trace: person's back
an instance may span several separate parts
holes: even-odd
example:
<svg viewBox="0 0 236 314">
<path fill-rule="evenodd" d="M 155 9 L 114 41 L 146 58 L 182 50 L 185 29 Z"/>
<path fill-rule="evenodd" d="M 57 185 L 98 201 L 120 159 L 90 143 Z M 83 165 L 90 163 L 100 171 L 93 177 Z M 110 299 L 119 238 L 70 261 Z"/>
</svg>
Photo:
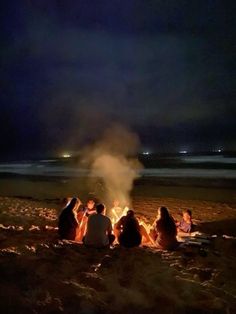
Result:
<svg viewBox="0 0 236 314">
<path fill-rule="evenodd" d="M 159 216 L 160 216 L 156 223 L 156 227 L 157 237 L 156 241 L 157 245 L 164 249 L 171 250 L 176 248 L 178 244 L 177 240 L 176 239 L 177 232 L 175 224 L 173 218 L 169 215 L 168 211 L 165 207 L 161 207 L 159 210 Z"/>
<path fill-rule="evenodd" d="M 100 205 L 97 205 L 97 213 L 93 214 L 88 217 L 87 228 L 86 233 L 84 239 L 84 243 L 86 246 L 97 247 L 95 248 L 105 247 L 109 245 L 110 243 L 114 241 L 114 235 L 113 237 L 113 241 L 110 241 L 110 238 L 112 230 L 112 226 L 110 218 L 102 214 L 104 207 L 102 204 L 98 204 Z M 103 208 L 102 212 L 100 212 L 99 206 L 103 206 Z"/>
<path fill-rule="evenodd" d="M 175 231 L 174 226 L 170 228 L 164 228 L 159 224 L 157 223 L 156 227 L 157 233 L 157 243 L 164 249 L 171 249 L 175 247 L 177 242 L 176 240 L 176 236 L 177 232 Z"/>
<path fill-rule="evenodd" d="M 78 204 L 78 199 L 74 198 L 70 201 L 70 202 L 63 210 L 59 217 L 58 230 L 58 232 L 61 238 L 64 239 L 71 240 L 75 240 L 76 234 L 76 229 L 78 226 L 78 224 L 75 218 L 73 211 L 76 207 Z"/>
<path fill-rule="evenodd" d="M 126 216 L 121 217 L 121 218 L 117 224 L 116 227 L 119 231 L 119 228 L 121 231 L 118 237 L 118 240 L 120 244 L 121 245 L 128 248 L 129 248 L 141 245 L 142 237 L 139 224 L 137 220 L 134 216 L 134 212 L 131 210 L 129 210 Z"/>
</svg>

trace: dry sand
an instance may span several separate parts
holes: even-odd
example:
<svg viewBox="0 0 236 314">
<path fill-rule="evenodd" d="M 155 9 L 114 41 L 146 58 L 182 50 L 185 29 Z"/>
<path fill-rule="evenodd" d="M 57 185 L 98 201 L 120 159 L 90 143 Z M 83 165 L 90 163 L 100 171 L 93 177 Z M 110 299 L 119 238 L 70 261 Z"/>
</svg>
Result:
<svg viewBox="0 0 236 314">
<path fill-rule="evenodd" d="M 189 208 L 193 211 L 194 221 L 199 230 L 215 236 L 211 237 L 210 244 L 199 247 L 189 246 L 174 252 L 160 251 L 152 247 L 141 247 L 133 249 L 125 249 L 118 247 L 108 250 L 87 249 L 80 244 L 67 241 L 60 241 L 57 236 L 57 217 L 60 210 L 59 204 L 53 200 L 42 201 L 22 198 L 0 197 L 0 306 L 2 313 L 137 313 L 236 313 L 236 286 L 235 282 L 236 272 L 236 231 L 235 227 L 236 215 L 236 205 L 232 203 L 219 203 L 206 201 L 188 200 L 182 200 L 174 198 L 161 198 L 146 196 L 135 196 L 133 204 L 136 212 L 148 222 L 153 222 L 158 206 L 166 205 L 176 219 L 180 218 L 180 209 Z"/>
</svg>

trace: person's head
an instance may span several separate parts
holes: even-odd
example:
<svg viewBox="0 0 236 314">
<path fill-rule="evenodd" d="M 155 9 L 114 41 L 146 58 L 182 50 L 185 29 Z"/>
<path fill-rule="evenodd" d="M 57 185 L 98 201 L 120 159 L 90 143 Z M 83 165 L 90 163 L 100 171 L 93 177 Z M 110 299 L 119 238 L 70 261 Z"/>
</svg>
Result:
<svg viewBox="0 0 236 314">
<path fill-rule="evenodd" d="M 87 208 L 89 209 L 93 209 L 95 205 L 95 203 L 93 199 L 88 199 L 87 204 Z"/>
<path fill-rule="evenodd" d="M 113 206 L 116 207 L 118 207 L 120 205 L 120 201 L 117 199 L 116 198 L 113 202 Z"/>
<path fill-rule="evenodd" d="M 74 197 L 75 198 L 72 198 L 66 207 L 68 211 L 76 211 L 80 205 L 81 203 L 81 202 L 78 198 Z"/>
<path fill-rule="evenodd" d="M 191 210 L 184 210 L 183 213 L 183 220 L 187 222 L 190 221 L 191 221 L 192 215 L 192 214 Z"/>
<path fill-rule="evenodd" d="M 159 229 L 156 231 L 161 232 L 159 231 L 171 234 L 176 235 L 176 226 L 172 217 L 169 213 L 167 208 L 163 206 L 158 209 L 158 218 L 156 222 L 156 227 Z"/>
<path fill-rule="evenodd" d="M 97 213 L 99 214 L 103 213 L 105 209 L 105 205 L 100 203 L 100 204 L 97 205 L 96 208 Z"/>
<path fill-rule="evenodd" d="M 158 208 L 158 219 L 160 219 L 164 220 L 169 218 L 170 216 L 167 208 L 163 206 L 162 206 Z"/>
<path fill-rule="evenodd" d="M 132 232 L 132 230 L 136 232 L 141 230 L 140 229 L 139 223 L 136 217 L 135 218 L 135 214 L 134 210 L 129 209 L 127 212 L 127 213 L 124 220 L 124 226 L 123 226 L 126 231 L 128 231 L 128 230 Z"/>
<path fill-rule="evenodd" d="M 134 211 L 130 209 L 127 211 L 127 216 L 130 217 L 134 217 Z"/>
</svg>

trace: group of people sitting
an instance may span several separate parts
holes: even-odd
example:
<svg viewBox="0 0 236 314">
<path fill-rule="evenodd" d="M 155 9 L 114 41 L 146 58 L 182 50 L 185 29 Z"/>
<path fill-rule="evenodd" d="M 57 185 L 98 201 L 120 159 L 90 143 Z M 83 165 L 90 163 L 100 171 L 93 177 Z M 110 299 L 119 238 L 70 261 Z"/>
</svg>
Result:
<svg viewBox="0 0 236 314">
<path fill-rule="evenodd" d="M 176 222 L 170 214 L 167 208 L 163 206 L 158 209 L 157 217 L 150 229 L 148 231 L 141 222 L 137 219 L 133 210 L 127 209 L 120 218 L 117 213 L 115 213 L 117 220 L 112 227 L 112 221 L 106 214 L 106 209 L 104 204 L 100 203 L 96 204 L 93 199 L 89 199 L 84 207 L 78 198 L 71 198 L 67 203 L 63 209 L 59 217 L 58 231 L 61 239 L 74 240 L 74 241 L 83 242 L 85 246 L 99 248 L 108 247 L 116 241 L 122 246 L 128 248 L 139 246 L 141 244 L 146 244 L 150 243 L 155 244 L 159 249 L 175 250 L 178 246 L 178 242 L 176 238 L 178 232 L 188 233 L 192 231 L 192 224 L 191 211 L 187 210 L 183 212 L 183 216 L 181 222 Z"/>
</svg>

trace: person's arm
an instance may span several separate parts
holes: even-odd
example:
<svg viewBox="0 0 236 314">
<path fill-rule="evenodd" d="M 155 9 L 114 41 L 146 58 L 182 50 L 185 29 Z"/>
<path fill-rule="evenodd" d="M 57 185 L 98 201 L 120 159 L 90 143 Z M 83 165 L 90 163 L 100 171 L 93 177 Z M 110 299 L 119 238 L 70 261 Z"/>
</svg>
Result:
<svg viewBox="0 0 236 314">
<path fill-rule="evenodd" d="M 187 233 L 190 233 L 191 231 L 192 224 L 190 223 L 185 223 L 183 230 L 184 229 L 183 231 Z"/>
<path fill-rule="evenodd" d="M 67 216 L 66 218 L 70 227 L 77 227 L 78 225 L 77 221 L 73 212 L 70 212 Z"/>
<path fill-rule="evenodd" d="M 157 219 L 155 219 L 152 225 L 151 229 L 156 229 L 156 227 Z"/>
<path fill-rule="evenodd" d="M 119 221 L 114 225 L 114 228 L 118 230 L 122 229 L 122 225 L 123 219 L 122 218 L 124 217 L 121 217 Z"/>
<path fill-rule="evenodd" d="M 107 231 L 107 233 L 109 236 L 112 232 L 112 224 L 110 219 L 109 219 Z"/>
</svg>

